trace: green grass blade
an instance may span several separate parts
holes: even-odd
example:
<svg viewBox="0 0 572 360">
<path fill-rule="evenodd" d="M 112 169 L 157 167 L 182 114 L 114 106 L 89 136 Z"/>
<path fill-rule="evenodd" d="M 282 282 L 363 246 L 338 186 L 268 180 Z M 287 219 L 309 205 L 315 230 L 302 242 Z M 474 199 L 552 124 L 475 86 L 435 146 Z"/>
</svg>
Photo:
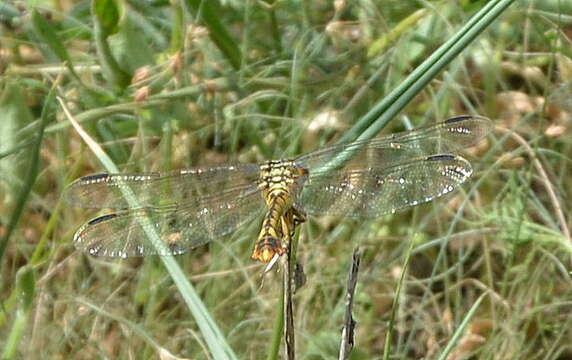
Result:
<svg viewBox="0 0 572 360">
<path fill-rule="evenodd" d="M 237 41 L 232 38 L 229 31 L 227 29 L 220 21 L 221 16 L 216 12 L 220 11 L 220 7 L 215 0 L 206 1 L 200 0 L 186 0 L 183 2 L 185 10 L 207 27 L 209 31 L 209 36 L 229 62 L 233 67 L 235 69 L 239 69 L 241 65 L 241 61 L 242 57 L 240 49 L 237 46 Z"/>
<path fill-rule="evenodd" d="M 135 323 L 124 317 L 116 315 L 105 310 L 99 306 L 88 302 L 83 299 L 77 299 L 76 301 L 81 304 L 93 310 L 102 316 L 112 319 L 117 322 L 124 324 L 126 326 L 153 348 L 160 354 L 161 358 L 171 359 L 176 359 L 176 357 L 170 353 L 161 344 L 157 342 L 145 331 L 144 327 L 136 323 Z"/>
<path fill-rule="evenodd" d="M 403 285 L 411 257 L 412 252 L 414 243 L 415 243 L 413 238 L 411 238 L 405 257 L 404 263 L 399 281 L 398 281 L 392 306 L 390 318 L 388 325 L 388 330 L 385 338 L 383 359 L 388 360 L 390 355 L 391 347 L 391 340 L 393 332 L 397 310 L 399 306 L 399 298 L 401 293 L 402 285 Z"/>
<path fill-rule="evenodd" d="M 108 38 L 112 33 L 116 32 L 120 17 L 120 12 L 119 5 L 113 0 L 92 0 L 92 15 L 94 26 L 94 38 L 101 66 L 109 81 L 117 88 L 122 89 L 128 85 L 131 77 L 125 72 L 120 67 L 113 55 L 109 45 Z"/>
<path fill-rule="evenodd" d="M 222 333 L 209 313 L 207 309 L 188 280 L 180 267 L 172 256 L 161 256 L 160 258 L 173 280 L 202 333 L 211 353 L 215 359 L 236 359 L 236 356 L 226 341 Z M 76 130 L 100 162 L 109 173 L 118 173 L 119 171 L 116 165 L 97 143 L 82 129 L 68 111 L 63 102 L 63 100 L 59 99 L 65 114 Z M 154 227 L 150 225 L 149 220 L 145 219 L 142 224 L 147 236 L 152 244 L 161 244 L 162 242 Z M 128 189 L 123 193 L 130 205 L 137 208 L 137 202 L 132 192 Z"/>
<path fill-rule="evenodd" d="M 266 358 L 268 360 L 275 360 L 279 358 L 279 352 L 281 344 L 284 326 L 284 313 L 283 309 L 285 305 L 284 300 L 284 287 L 282 287 L 282 292 L 280 296 L 280 299 L 276 307 L 276 316 L 274 320 L 274 324 L 272 332 L 268 354 Z"/>
<path fill-rule="evenodd" d="M 37 9 L 33 9 L 31 16 L 31 21 L 32 27 L 36 35 L 55 55 L 60 61 L 62 61 L 75 79 L 81 82 L 81 80 L 72 64 L 72 60 L 64 44 L 51 23 L 46 20 L 38 11 Z"/>
<path fill-rule="evenodd" d="M 393 118 L 441 71 L 465 49 L 495 20 L 512 4 L 515 0 L 497 0 L 491 1 L 473 16 L 461 29 L 430 56 L 419 66 L 395 89 L 374 106 L 371 110 L 358 120 L 354 126 L 343 136 L 339 139 L 340 143 L 353 141 L 357 139 L 364 140 L 374 137 Z"/>
<path fill-rule="evenodd" d="M 18 301 L 17 308 L 15 312 L 15 318 L 11 328 L 2 352 L 2 359 L 8 359 L 17 358 L 17 353 L 18 346 L 26 334 L 26 330 L 30 324 L 29 320 L 30 314 L 33 308 L 34 302 L 36 283 L 33 267 L 29 265 L 26 265 L 18 270 L 16 278 L 16 285 Z"/>
<path fill-rule="evenodd" d="M 10 219 L 6 228 L 6 233 L 4 237 L 0 239 L 0 260 L 2 258 L 10 238 L 16 228 L 30 195 L 38 174 L 41 147 L 44 137 L 44 133 L 48 120 L 48 110 L 53 103 L 55 94 L 55 85 L 49 93 L 43 108 L 37 134 L 30 152 L 31 154 L 29 162 L 29 167 L 25 177 L 23 185 L 19 193 L 15 208 L 11 215 Z"/>
<path fill-rule="evenodd" d="M 487 294 L 486 292 L 481 295 L 473 305 L 463 320 L 460 325 L 455 331 L 452 337 L 443 351 L 438 358 L 438 360 L 445 360 L 458 342 L 462 336 L 465 329 L 469 324 L 470 321 L 474 315 Z"/>
</svg>

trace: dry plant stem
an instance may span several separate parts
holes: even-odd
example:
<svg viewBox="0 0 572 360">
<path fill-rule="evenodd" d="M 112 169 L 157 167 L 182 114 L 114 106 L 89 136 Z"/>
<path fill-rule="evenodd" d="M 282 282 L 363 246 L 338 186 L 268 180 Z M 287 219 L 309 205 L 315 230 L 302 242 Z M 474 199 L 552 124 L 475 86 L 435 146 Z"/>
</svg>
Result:
<svg viewBox="0 0 572 360">
<path fill-rule="evenodd" d="M 284 327 L 284 336 L 286 351 L 287 360 L 295 360 L 295 344 L 294 321 L 292 298 L 292 267 L 290 263 L 293 258 L 289 255 L 291 249 L 289 249 L 286 262 L 284 262 L 283 270 L 284 274 L 283 278 L 284 294 L 284 316 L 285 320 Z"/>
<path fill-rule="evenodd" d="M 41 74 L 69 75 L 69 70 L 67 66 L 59 65 L 31 66 L 23 66 L 11 65 L 7 73 L 19 76 L 33 76 Z M 76 72 L 81 73 L 100 73 L 102 68 L 98 65 L 75 65 L 73 67 Z"/>
<path fill-rule="evenodd" d="M 554 188 L 549 179 L 540 161 L 535 154 L 534 150 L 529 145 L 519 134 L 504 128 L 496 126 L 494 130 L 510 135 L 521 145 L 525 148 L 532 160 L 534 166 L 538 172 L 541 179 L 545 187 L 554 208 L 554 210 L 562 231 L 567 241 L 572 242 L 570 232 L 559 201 L 556 195 Z"/>
<path fill-rule="evenodd" d="M 352 312 L 355 289 L 357 284 L 358 274 L 360 262 L 360 255 L 359 248 L 355 248 L 353 253 L 351 266 L 347 283 L 346 302 L 346 307 L 344 319 L 344 325 L 342 331 L 341 342 L 338 360 L 344 360 L 348 359 L 353 348 L 354 344 L 355 329 L 356 323 L 352 316 Z"/>
</svg>

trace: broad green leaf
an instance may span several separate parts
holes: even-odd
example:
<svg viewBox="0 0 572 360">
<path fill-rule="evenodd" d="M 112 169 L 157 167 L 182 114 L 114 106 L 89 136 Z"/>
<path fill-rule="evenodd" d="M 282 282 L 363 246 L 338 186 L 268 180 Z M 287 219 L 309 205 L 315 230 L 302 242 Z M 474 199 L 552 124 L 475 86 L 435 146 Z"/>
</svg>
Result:
<svg viewBox="0 0 572 360">
<path fill-rule="evenodd" d="M 0 152 L 6 151 L 17 146 L 23 138 L 19 131 L 32 121 L 32 116 L 25 101 L 21 87 L 16 83 L 8 80 L 0 96 Z M 10 203 L 18 192 L 25 173 L 25 169 L 23 165 L 22 152 L 9 156 L 0 160 L 0 187 L 2 187 L 6 196 L 3 200 Z"/>
<path fill-rule="evenodd" d="M 64 45 L 61 41 L 57 34 L 56 30 L 51 23 L 47 21 L 42 15 L 40 15 L 37 9 L 33 9 L 31 18 L 32 20 L 32 26 L 34 31 L 38 37 L 42 40 L 43 44 L 47 45 L 52 52 L 57 56 L 60 61 L 65 61 L 69 62 L 70 58 L 68 53 Z"/>
<path fill-rule="evenodd" d="M 108 41 L 108 37 L 117 31 L 120 18 L 120 9 L 116 0 L 92 0 L 92 13 L 94 24 L 94 38 L 100 63 L 104 75 L 109 82 L 117 88 L 122 89 L 129 85 L 131 76 L 121 68 L 112 53 Z"/>
<path fill-rule="evenodd" d="M 32 26 L 36 35 L 50 50 L 60 61 L 65 62 L 66 65 L 71 74 L 78 79 L 80 78 L 75 71 L 70 57 L 65 46 L 58 35 L 56 30 L 51 23 L 46 20 L 36 9 L 33 9 L 31 18 L 32 20 Z"/>
<path fill-rule="evenodd" d="M 185 11 L 207 27 L 209 31 L 209 36 L 229 62 L 236 69 L 240 68 L 241 61 L 242 57 L 240 49 L 238 48 L 236 40 L 232 38 L 226 26 L 221 22 L 219 13 L 220 11 L 218 2 L 215 0 L 206 1 L 198 0 L 184 0 L 183 3 Z"/>
<path fill-rule="evenodd" d="M 102 32 L 103 37 L 105 38 L 117 32 L 118 30 L 121 13 L 119 5 L 116 0 L 93 0 L 93 14 L 98 22 Z"/>
<path fill-rule="evenodd" d="M 19 296 L 19 305 L 23 311 L 28 312 L 32 308 L 35 294 L 35 278 L 33 268 L 31 265 L 26 265 L 18 270 L 16 281 L 16 284 Z"/>
<path fill-rule="evenodd" d="M 112 51 L 121 68 L 133 74 L 137 69 L 147 65 L 154 65 L 154 60 L 153 51 L 149 45 L 149 39 L 144 32 L 137 28 L 131 15 L 128 12 L 121 20 L 119 24 L 117 33 L 112 37 L 109 40 Z"/>
</svg>

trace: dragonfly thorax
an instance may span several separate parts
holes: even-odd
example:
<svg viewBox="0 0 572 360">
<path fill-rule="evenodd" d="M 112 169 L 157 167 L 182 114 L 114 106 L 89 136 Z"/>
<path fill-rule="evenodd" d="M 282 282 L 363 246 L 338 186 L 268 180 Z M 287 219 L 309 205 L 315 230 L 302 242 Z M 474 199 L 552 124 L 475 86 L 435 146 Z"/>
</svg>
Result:
<svg viewBox="0 0 572 360">
<path fill-rule="evenodd" d="M 304 180 L 308 173 L 307 169 L 301 167 L 291 160 L 272 160 L 264 162 L 260 166 L 260 174 L 258 182 L 258 186 L 262 193 L 268 205 L 272 202 L 271 194 L 277 195 L 285 192 L 287 196 L 293 196 L 296 190 L 300 188 Z"/>
</svg>

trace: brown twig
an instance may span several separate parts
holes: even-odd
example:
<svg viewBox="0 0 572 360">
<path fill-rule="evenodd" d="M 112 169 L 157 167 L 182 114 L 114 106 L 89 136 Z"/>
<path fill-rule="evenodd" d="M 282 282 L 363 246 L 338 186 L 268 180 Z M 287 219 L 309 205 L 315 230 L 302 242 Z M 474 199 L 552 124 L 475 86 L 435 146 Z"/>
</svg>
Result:
<svg viewBox="0 0 572 360">
<path fill-rule="evenodd" d="M 343 360 L 348 359 L 354 344 L 354 332 L 356 323 L 352 315 L 353 302 L 355 290 L 357 283 L 360 260 L 360 255 L 359 248 L 356 248 L 353 253 L 351 266 L 347 283 L 346 302 L 346 309 L 344 319 L 344 325 L 342 331 L 341 341 L 339 355 L 338 359 Z"/>
<path fill-rule="evenodd" d="M 286 349 L 286 355 L 288 360 L 295 360 L 295 344 L 294 321 L 292 298 L 292 270 L 293 266 L 289 263 L 293 260 L 289 252 L 287 256 L 287 260 L 284 267 L 284 278 L 283 282 L 284 290 L 284 315 L 285 319 L 284 328 L 284 337 Z"/>
</svg>

